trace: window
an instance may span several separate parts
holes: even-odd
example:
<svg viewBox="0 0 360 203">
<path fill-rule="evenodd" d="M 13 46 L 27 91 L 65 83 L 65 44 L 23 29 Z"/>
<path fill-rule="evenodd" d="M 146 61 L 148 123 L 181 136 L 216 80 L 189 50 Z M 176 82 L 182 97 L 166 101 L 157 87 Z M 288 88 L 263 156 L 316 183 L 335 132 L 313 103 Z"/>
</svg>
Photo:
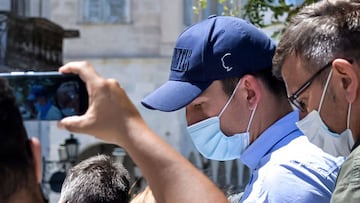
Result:
<svg viewBox="0 0 360 203">
<path fill-rule="evenodd" d="M 0 14 L 0 68 L 3 65 L 5 65 L 6 47 L 7 47 L 7 35 L 8 29 L 7 30 L 8 23 L 7 25 L 8 19 L 6 15 Z"/>
<path fill-rule="evenodd" d="M 221 16 L 219 15 L 241 16 L 242 10 L 242 8 L 247 1 L 241 0 L 226 0 L 222 1 L 218 0 L 206 0 L 206 7 L 201 9 L 199 5 L 198 5 L 200 0 L 184 0 L 184 23 L 187 27 L 188 26 L 206 18 L 211 15 L 216 15 Z"/>
<path fill-rule="evenodd" d="M 130 23 L 130 0 L 82 0 L 82 18 L 80 21 L 83 23 L 90 23 L 95 24 L 102 23 L 100 24 L 107 23 Z"/>
<path fill-rule="evenodd" d="M 223 5 L 219 4 L 217 0 L 207 0 L 207 6 L 203 9 L 199 9 L 199 13 L 194 13 L 196 12 L 192 9 L 195 7 L 199 7 L 196 5 L 198 0 L 184 0 L 184 23 L 187 27 L 188 26 L 206 18 L 211 15 L 222 15 L 223 9 Z"/>
</svg>

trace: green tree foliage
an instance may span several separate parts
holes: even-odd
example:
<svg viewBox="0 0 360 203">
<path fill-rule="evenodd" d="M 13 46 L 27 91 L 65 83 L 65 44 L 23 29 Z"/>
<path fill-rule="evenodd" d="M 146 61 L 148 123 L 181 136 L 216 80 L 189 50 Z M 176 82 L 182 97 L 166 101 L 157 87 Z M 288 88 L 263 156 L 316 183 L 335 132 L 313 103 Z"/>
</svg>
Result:
<svg viewBox="0 0 360 203">
<path fill-rule="evenodd" d="M 281 34 L 283 30 L 290 21 L 291 17 L 299 11 L 303 6 L 304 6 L 315 2 L 319 0 L 305 0 L 299 5 L 294 5 L 287 3 L 290 1 L 280 0 L 247 0 L 244 4 L 244 0 L 218 0 L 218 3 L 223 6 L 223 11 L 222 15 L 237 16 L 248 20 L 255 25 L 262 28 L 269 27 L 267 26 L 281 25 L 278 31 L 274 32 L 273 37 L 277 37 Z M 198 5 L 193 8 L 196 14 L 199 14 L 200 9 L 206 8 L 207 4 L 207 0 L 196 0 Z"/>
<path fill-rule="evenodd" d="M 279 0 L 275 2 L 272 0 L 248 0 L 247 4 L 245 4 L 244 8 L 244 15 L 238 17 L 243 17 L 247 19 L 254 24 L 260 27 L 265 27 L 269 25 L 277 24 L 282 23 L 288 23 L 293 15 L 297 13 L 303 6 L 316 2 L 318 0 L 304 0 L 301 5 L 292 5 L 286 4 L 285 0 Z M 271 11 L 272 15 L 270 24 L 265 24 L 264 19 L 265 15 L 263 14 L 267 11 Z"/>
</svg>

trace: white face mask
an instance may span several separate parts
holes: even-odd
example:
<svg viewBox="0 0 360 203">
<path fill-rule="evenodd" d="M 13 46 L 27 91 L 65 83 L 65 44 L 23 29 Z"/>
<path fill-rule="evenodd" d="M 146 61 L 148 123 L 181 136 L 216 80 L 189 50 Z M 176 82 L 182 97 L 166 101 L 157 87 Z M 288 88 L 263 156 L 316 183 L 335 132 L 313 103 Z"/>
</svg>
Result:
<svg viewBox="0 0 360 203">
<path fill-rule="evenodd" d="M 238 159 L 249 144 L 250 135 L 249 130 L 256 108 L 252 111 L 247 128 L 246 132 L 242 133 L 237 133 L 231 136 L 227 136 L 221 131 L 220 124 L 220 118 L 226 108 L 232 99 L 241 81 L 239 81 L 231 96 L 228 101 L 223 108 L 218 116 L 212 117 L 191 125 L 187 129 L 194 144 L 197 149 L 205 158 L 214 160 L 223 161 Z"/>
<path fill-rule="evenodd" d="M 347 129 L 340 134 L 331 132 L 321 118 L 320 112 L 325 94 L 331 77 L 332 71 L 331 69 L 328 77 L 321 97 L 318 111 L 314 110 L 310 113 L 304 118 L 296 123 L 298 127 L 308 138 L 310 142 L 316 145 L 322 149 L 326 152 L 334 156 L 346 156 L 350 154 L 352 146 L 353 146 L 354 142 L 352 135 L 351 129 L 349 128 L 351 108 L 351 104 L 349 104 L 347 119 Z"/>
</svg>

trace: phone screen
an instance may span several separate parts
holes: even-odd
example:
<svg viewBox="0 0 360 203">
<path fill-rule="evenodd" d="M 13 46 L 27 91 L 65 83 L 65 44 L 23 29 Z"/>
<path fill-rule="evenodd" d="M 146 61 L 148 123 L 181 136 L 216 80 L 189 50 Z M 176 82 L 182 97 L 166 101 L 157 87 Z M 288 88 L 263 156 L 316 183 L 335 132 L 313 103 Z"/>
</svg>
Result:
<svg viewBox="0 0 360 203">
<path fill-rule="evenodd" d="M 88 96 L 85 83 L 76 75 L 70 74 L 61 74 L 57 72 L 33 72 L 29 73 L 25 72 L 26 73 L 0 73 L 0 77 L 6 78 L 9 84 L 12 88 L 18 104 L 23 120 L 59 120 L 67 116 L 80 115 L 86 112 L 88 105 Z"/>
</svg>

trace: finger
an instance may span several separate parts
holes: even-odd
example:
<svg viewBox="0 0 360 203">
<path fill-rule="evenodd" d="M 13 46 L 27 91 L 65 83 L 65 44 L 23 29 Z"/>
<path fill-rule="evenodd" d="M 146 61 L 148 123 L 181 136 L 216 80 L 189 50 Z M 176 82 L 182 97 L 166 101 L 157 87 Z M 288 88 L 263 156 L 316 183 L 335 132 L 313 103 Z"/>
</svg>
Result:
<svg viewBox="0 0 360 203">
<path fill-rule="evenodd" d="M 80 70 L 80 69 L 76 67 L 81 67 L 91 65 L 87 63 L 89 62 L 83 61 L 72 61 L 74 62 L 69 62 L 59 68 L 59 72 L 66 73 L 70 73 L 79 74 Z"/>
<path fill-rule="evenodd" d="M 76 61 L 74 62 L 70 62 L 66 64 L 59 68 L 59 72 L 64 73 L 71 73 L 79 75 L 82 80 L 85 81 L 94 80 L 100 77 L 99 75 L 90 63 L 86 61 Z"/>
<path fill-rule="evenodd" d="M 116 79 L 110 78 L 108 79 L 106 79 L 106 81 L 109 85 L 111 88 L 112 89 L 122 89 L 121 85 L 119 83 Z"/>
</svg>

